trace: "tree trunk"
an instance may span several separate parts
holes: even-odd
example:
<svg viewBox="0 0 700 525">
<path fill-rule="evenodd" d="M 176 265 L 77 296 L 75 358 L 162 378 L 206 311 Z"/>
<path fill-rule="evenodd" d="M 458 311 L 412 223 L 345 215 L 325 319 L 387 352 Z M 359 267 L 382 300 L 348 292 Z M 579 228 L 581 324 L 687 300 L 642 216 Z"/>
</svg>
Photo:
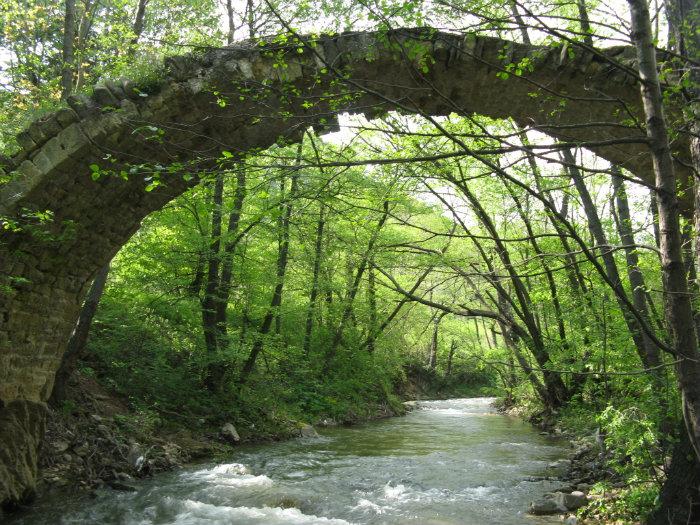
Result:
<svg viewBox="0 0 700 525">
<path fill-rule="evenodd" d="M 560 302 L 557 288 L 553 273 L 548 263 L 543 250 L 540 247 L 529 219 L 519 199 L 510 186 L 506 183 L 506 187 L 514 202 L 519 215 L 525 226 L 529 241 L 535 253 L 540 259 L 544 271 L 553 305 L 559 338 L 563 349 L 568 349 L 569 345 L 567 340 L 563 314 Z"/>
<path fill-rule="evenodd" d="M 237 183 L 234 198 L 233 208 L 230 212 L 223 252 L 221 259 L 221 273 L 216 294 L 216 303 L 215 310 L 217 338 L 219 342 L 226 342 L 228 324 L 227 313 L 232 282 L 234 255 L 242 236 L 238 233 L 246 192 L 246 171 L 241 167 L 236 172 Z"/>
<path fill-rule="evenodd" d="M 531 40 L 529 36 L 527 28 L 518 9 L 517 2 L 513 0 L 510 4 L 511 8 L 511 12 L 521 34 L 524 43 L 531 46 Z"/>
<path fill-rule="evenodd" d="M 673 165 L 663 107 L 663 99 L 657 71 L 656 52 L 652 36 L 648 7 L 645 0 L 628 0 L 631 12 L 632 39 L 636 49 L 641 82 L 641 89 L 646 119 L 646 132 L 653 161 L 659 208 L 660 247 L 667 322 L 672 338 L 677 361 L 676 370 L 683 399 L 683 411 L 690 442 L 697 457 L 700 458 L 700 354 L 698 350 L 691 303 L 683 260 L 679 216 L 679 205 L 676 191 L 677 183 Z"/>
<path fill-rule="evenodd" d="M 385 200 L 383 204 L 383 211 L 375 229 L 371 236 L 364 254 L 346 295 L 345 302 L 341 317 L 335 332 L 325 359 L 324 372 L 328 372 L 331 363 L 337 351 L 337 348 L 342 338 L 344 329 L 353 312 L 353 304 L 362 278 L 367 267 L 368 261 L 372 254 L 377 240 L 382 229 L 389 215 L 389 201 Z"/>
<path fill-rule="evenodd" d="M 644 368 L 658 367 L 661 362 L 659 350 L 640 325 L 636 317 L 622 298 L 626 294 L 619 271 L 614 258 L 612 247 L 609 243 L 606 236 L 596 208 L 581 174 L 576 166 L 576 162 L 572 153 L 565 149 L 563 155 L 568 167 L 569 174 L 572 179 L 580 197 L 588 222 L 588 226 L 604 264 L 605 271 L 615 292 L 619 307 L 622 313 L 636 349 Z M 634 279 L 634 283 L 631 282 L 633 294 L 632 304 L 639 315 L 648 321 L 648 311 L 643 293 L 644 285 L 641 275 L 638 270 L 632 270 L 629 265 L 634 264 L 635 269 L 638 262 L 636 254 L 628 255 L 627 263 L 630 274 L 630 279 Z M 627 235 L 628 242 L 622 241 L 626 245 L 634 245 L 634 238 Z M 626 203 L 626 199 L 624 195 L 622 204 L 629 217 L 629 211 Z"/>
<path fill-rule="evenodd" d="M 56 374 L 53 389 L 49 401 L 52 406 L 59 407 L 65 399 L 67 382 L 75 369 L 77 362 L 84 354 L 89 335 L 89 331 L 103 293 L 109 272 L 109 264 L 106 264 L 97 274 L 89 290 L 79 316 L 78 320 L 69 340 L 59 368 Z"/>
<path fill-rule="evenodd" d="M 590 47 L 594 46 L 593 45 L 592 36 L 592 31 L 588 14 L 587 8 L 584 0 L 576 0 L 579 14 L 579 20 L 581 32 L 583 33 L 583 40 L 586 45 Z"/>
<path fill-rule="evenodd" d="M 670 465 L 666 473 L 667 477 L 659 495 L 660 505 L 645 521 L 646 525 L 692 525 L 700 523 L 700 465 L 691 445 L 686 429 L 681 425 L 678 434 L 678 440 L 674 446 Z"/>
<path fill-rule="evenodd" d="M 452 339 L 451 341 L 446 368 L 446 376 L 450 376 L 452 371 L 453 362 L 453 358 L 457 347 L 457 343 L 456 340 Z"/>
<path fill-rule="evenodd" d="M 63 59 L 61 82 L 61 99 L 66 100 L 73 90 L 74 63 L 75 59 L 74 52 L 75 28 L 76 20 L 76 7 L 75 0 L 65 0 L 65 5 L 64 28 L 63 38 L 62 61 Z"/>
<path fill-rule="evenodd" d="M 437 361 L 438 340 L 439 332 L 439 326 L 444 316 L 446 315 L 445 312 L 440 312 L 442 313 L 434 315 L 433 324 L 434 324 L 432 334 L 429 352 L 428 361 L 428 368 L 433 371 L 436 369 Z"/>
<path fill-rule="evenodd" d="M 221 236 L 224 176 L 220 173 L 215 177 L 212 202 L 211 227 L 210 242 L 207 257 L 207 272 L 204 296 L 201 302 L 202 322 L 206 349 L 211 359 L 216 353 L 218 348 L 217 341 L 216 312 L 216 298 L 219 281 L 219 275 Z M 213 376 L 216 372 L 213 368 L 213 363 L 209 363 L 208 370 L 207 386 L 213 387 Z"/>
<path fill-rule="evenodd" d="M 371 255 L 369 262 L 367 289 L 367 295 L 369 315 L 369 321 L 367 343 L 367 349 L 369 353 L 374 353 L 375 347 L 375 336 L 377 325 L 377 310 L 376 289 L 374 257 Z"/>
<path fill-rule="evenodd" d="M 282 301 L 285 276 L 288 262 L 290 233 L 290 224 L 294 198 L 296 197 L 299 173 L 295 170 L 291 179 L 291 186 L 281 225 L 282 231 L 278 252 L 276 271 L 276 283 L 269 307 L 267 311 L 250 353 L 240 373 L 238 387 L 241 388 L 246 382 L 254 368 L 258 356 L 264 347 L 264 337 L 270 332 L 274 319 L 279 316 L 279 311 Z"/>
<path fill-rule="evenodd" d="M 319 208 L 319 215 L 317 223 L 316 234 L 314 249 L 314 255 L 312 275 L 312 285 L 309 296 L 309 303 L 307 309 L 304 338 L 302 347 L 305 355 L 309 356 L 311 341 L 313 330 L 313 321 L 319 289 L 319 280 L 321 263 L 323 252 L 323 234 L 325 226 L 325 216 L 326 206 L 322 201 Z"/>
<path fill-rule="evenodd" d="M 229 45 L 233 44 L 235 36 L 235 15 L 233 7 L 233 0 L 226 0 L 227 24 L 227 44 Z"/>
<path fill-rule="evenodd" d="M 135 47 L 139 40 L 144 28 L 145 22 L 145 18 L 146 8 L 149 0 L 139 0 L 136 13 L 134 22 L 133 27 L 134 36 L 131 42 L 132 54 L 135 50 Z"/>
<path fill-rule="evenodd" d="M 543 371 L 543 377 L 553 409 L 565 403 L 568 398 L 568 392 L 559 373 L 547 371 L 547 367 L 551 361 L 533 312 L 530 297 L 521 278 L 517 273 L 511 261 L 508 249 L 502 241 L 490 217 L 464 181 L 453 180 L 462 193 L 466 197 L 479 220 L 489 233 L 496 246 L 496 251 L 511 281 L 519 307 L 518 315 L 522 320 L 531 338 L 533 355 Z"/>
</svg>

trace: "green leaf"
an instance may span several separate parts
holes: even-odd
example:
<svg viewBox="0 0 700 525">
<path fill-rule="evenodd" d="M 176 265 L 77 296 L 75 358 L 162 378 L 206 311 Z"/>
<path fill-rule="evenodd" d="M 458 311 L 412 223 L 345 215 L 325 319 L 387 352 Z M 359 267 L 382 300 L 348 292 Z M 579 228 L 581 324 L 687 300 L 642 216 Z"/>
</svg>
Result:
<svg viewBox="0 0 700 525">
<path fill-rule="evenodd" d="M 157 180 L 154 180 L 144 188 L 146 192 L 150 192 L 152 191 L 160 185 L 160 180 L 156 179 Z"/>
</svg>

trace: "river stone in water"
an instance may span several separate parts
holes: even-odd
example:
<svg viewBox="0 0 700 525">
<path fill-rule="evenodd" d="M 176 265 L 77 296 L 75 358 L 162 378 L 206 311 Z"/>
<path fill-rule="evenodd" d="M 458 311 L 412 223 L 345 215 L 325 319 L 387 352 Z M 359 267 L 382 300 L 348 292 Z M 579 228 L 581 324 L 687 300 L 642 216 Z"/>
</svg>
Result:
<svg viewBox="0 0 700 525">
<path fill-rule="evenodd" d="M 301 437 L 308 438 L 317 438 L 320 436 L 319 435 L 313 426 L 308 424 L 303 424 L 300 428 L 299 432 Z"/>
</svg>

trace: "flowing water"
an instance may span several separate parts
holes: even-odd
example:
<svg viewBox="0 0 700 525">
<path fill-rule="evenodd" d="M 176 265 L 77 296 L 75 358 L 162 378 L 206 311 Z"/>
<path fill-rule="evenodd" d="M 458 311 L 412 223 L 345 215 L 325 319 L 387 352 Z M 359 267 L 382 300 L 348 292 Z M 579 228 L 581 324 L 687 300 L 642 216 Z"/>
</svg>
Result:
<svg viewBox="0 0 700 525">
<path fill-rule="evenodd" d="M 282 443 L 240 447 L 227 463 L 202 465 L 160 475 L 139 483 L 137 493 L 101 491 L 96 499 L 77 499 L 73 501 L 46 501 L 15 523 L 26 525 L 50 524 L 189 525 L 219 524 L 254 525 L 441 524 L 500 525 L 558 523 L 557 518 L 537 518 L 524 514 L 529 502 L 557 486 L 556 482 L 527 480 L 532 477 L 553 475 L 548 465 L 563 456 L 563 443 L 538 434 L 531 426 L 515 418 L 497 414 L 491 407 L 492 398 L 476 398 L 422 402 L 408 415 L 348 428 L 323 429 L 320 438 L 302 438 Z"/>
</svg>

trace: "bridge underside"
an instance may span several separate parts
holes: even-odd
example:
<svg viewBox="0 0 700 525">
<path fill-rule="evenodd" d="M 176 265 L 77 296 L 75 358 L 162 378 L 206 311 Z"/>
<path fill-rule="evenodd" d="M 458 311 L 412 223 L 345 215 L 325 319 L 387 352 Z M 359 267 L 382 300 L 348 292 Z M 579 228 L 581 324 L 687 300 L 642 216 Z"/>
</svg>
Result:
<svg viewBox="0 0 700 525">
<path fill-rule="evenodd" d="M 365 113 L 369 118 L 391 110 L 431 115 L 479 114 L 494 118 L 510 118 L 564 141 L 582 143 L 603 157 L 625 167 L 643 179 L 651 180 L 651 163 L 640 129 L 633 124 L 642 115 L 636 80 L 612 64 L 632 64 L 633 49 L 619 47 L 598 55 L 577 50 L 573 59 L 565 49 L 528 46 L 492 38 L 400 29 L 389 34 L 365 33 L 344 34 L 291 45 L 242 45 L 169 60 L 161 78 L 135 84 L 127 81 L 109 82 L 97 87 L 90 98 L 75 97 L 68 106 L 36 122 L 18 138 L 23 149 L 5 165 L 13 180 L 0 187 L 0 219 L 17 221 L 20 231 L 4 230 L 0 238 L 0 482 L 0 502 L 20 501 L 32 492 L 36 475 L 37 448 L 42 436 L 45 407 L 65 345 L 77 317 L 83 295 L 93 276 L 138 229 L 142 219 L 197 183 L 181 173 L 214 168 L 222 149 L 236 154 L 269 147 L 281 138 L 293 143 L 309 125 L 319 129 L 331 127 L 338 112 Z M 523 76 L 503 80 L 496 75 L 508 63 L 517 63 L 528 56 L 535 67 Z M 144 174 L 157 165 L 176 167 L 171 174 L 163 173 L 161 186 L 147 192 Z M 53 220 L 41 224 L 34 212 L 51 211 Z M 91 164 L 110 172 L 93 181 Z M 121 177 L 136 165 L 138 174 Z M 678 166 L 682 177 L 689 174 L 681 162 Z M 678 144 L 679 155 L 685 156 L 685 144 Z"/>
</svg>

